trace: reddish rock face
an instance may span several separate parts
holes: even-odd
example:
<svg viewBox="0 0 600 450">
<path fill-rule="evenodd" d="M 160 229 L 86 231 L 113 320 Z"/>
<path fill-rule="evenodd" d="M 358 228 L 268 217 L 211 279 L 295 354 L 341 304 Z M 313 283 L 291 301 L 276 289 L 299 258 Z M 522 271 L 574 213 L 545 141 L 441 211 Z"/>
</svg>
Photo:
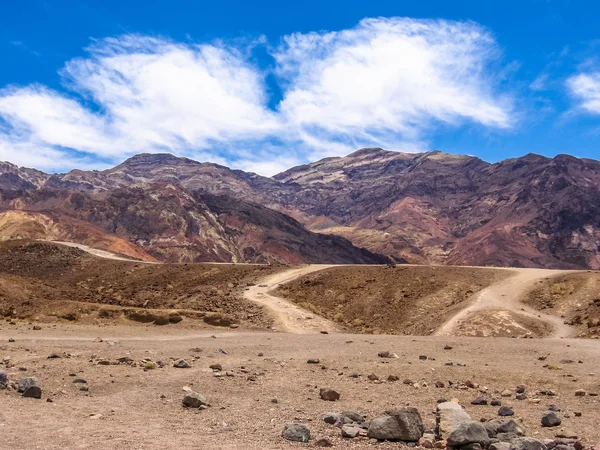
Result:
<svg viewBox="0 0 600 450">
<path fill-rule="evenodd" d="M 477 158 L 437 152 L 410 154 L 365 148 L 343 158 L 330 158 L 294 168 L 270 178 L 165 154 L 141 154 L 107 171 L 74 171 L 53 176 L 7 164 L 0 166 L 1 208 L 20 209 L 82 220 L 138 247 L 152 256 L 165 261 L 384 262 L 380 258 L 333 236 L 327 237 L 307 231 L 346 237 L 356 246 L 418 263 L 513 266 L 557 268 L 600 268 L 600 162 L 560 155 L 552 159 L 532 154 L 491 165 Z"/>
</svg>

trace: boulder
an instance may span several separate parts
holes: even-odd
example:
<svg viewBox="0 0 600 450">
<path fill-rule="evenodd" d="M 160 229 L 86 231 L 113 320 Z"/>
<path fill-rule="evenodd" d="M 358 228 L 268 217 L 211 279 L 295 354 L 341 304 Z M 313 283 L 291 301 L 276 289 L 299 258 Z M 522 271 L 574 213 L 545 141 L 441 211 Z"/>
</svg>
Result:
<svg viewBox="0 0 600 450">
<path fill-rule="evenodd" d="M 542 442 L 536 439 L 527 437 L 522 437 L 520 438 L 514 439 L 511 443 L 509 450 L 547 450 L 546 445 Z"/>
<path fill-rule="evenodd" d="M 36 378 L 34 377 L 25 377 L 20 380 L 18 384 L 18 392 L 20 393 L 24 393 L 29 387 L 34 386 L 38 386 L 38 382 Z"/>
<path fill-rule="evenodd" d="M 437 405 L 436 420 L 436 426 L 435 433 L 437 438 L 441 439 L 445 439 L 463 422 L 471 420 L 471 418 L 467 412 L 458 403 L 452 402 L 444 402 Z"/>
<path fill-rule="evenodd" d="M 541 425 L 544 427 L 553 427 L 561 425 L 562 422 L 560 417 L 556 412 L 552 411 L 548 411 L 542 415 L 541 421 Z"/>
<path fill-rule="evenodd" d="M 415 407 L 405 407 L 387 411 L 382 415 L 377 417 L 370 422 L 368 433 L 368 437 L 374 438 L 380 440 L 398 440 L 408 442 L 417 442 L 423 435 L 424 431 L 424 427 L 420 413 Z"/>
<path fill-rule="evenodd" d="M 28 398 L 32 398 L 41 399 L 42 395 L 42 391 L 40 387 L 36 385 L 31 385 L 33 386 L 29 386 L 23 393 L 22 396 Z"/>
<path fill-rule="evenodd" d="M 183 406 L 189 408 L 198 408 L 208 405 L 206 398 L 202 394 L 195 392 L 188 392 L 184 397 L 182 401 Z"/>
<path fill-rule="evenodd" d="M 321 388 L 320 390 L 320 394 L 319 394 L 321 399 L 327 401 L 335 401 L 340 399 L 340 394 L 334 390 L 333 389 L 325 388 Z"/>
<path fill-rule="evenodd" d="M 517 435 L 522 436 L 525 434 L 525 430 L 513 419 L 503 419 L 498 418 L 487 421 L 484 425 L 488 433 L 488 437 L 494 437 L 498 434 L 509 433 L 513 433 Z"/>
<path fill-rule="evenodd" d="M 309 428 L 306 425 L 298 423 L 289 423 L 284 426 L 282 434 L 283 438 L 290 441 L 301 442 L 305 443 L 309 441 L 311 433 Z"/>
<path fill-rule="evenodd" d="M 447 442 L 448 446 L 454 448 L 463 447 L 470 444 L 479 444 L 483 447 L 487 447 L 489 445 L 490 441 L 486 428 L 482 423 L 476 421 L 470 420 L 462 422 L 448 437 Z"/>
<path fill-rule="evenodd" d="M 496 442 L 491 444 L 490 445 L 488 449 L 489 450 L 510 450 L 511 444 L 507 442 Z"/>
</svg>

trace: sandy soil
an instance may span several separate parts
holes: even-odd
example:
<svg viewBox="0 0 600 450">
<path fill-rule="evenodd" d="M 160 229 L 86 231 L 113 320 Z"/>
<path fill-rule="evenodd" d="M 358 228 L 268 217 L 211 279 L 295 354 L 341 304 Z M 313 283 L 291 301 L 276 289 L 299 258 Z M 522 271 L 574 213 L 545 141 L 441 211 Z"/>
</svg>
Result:
<svg viewBox="0 0 600 450">
<path fill-rule="evenodd" d="M 420 408 L 426 427 L 433 428 L 435 403 L 439 397 L 459 399 L 474 419 L 496 417 L 496 407 L 469 405 L 480 394 L 479 389 L 466 389 L 460 385 L 469 380 L 486 390 L 487 399 L 499 398 L 499 392 L 509 388 L 514 396 L 500 400 L 513 407 L 531 435 L 552 438 L 558 430 L 539 427 L 540 417 L 550 403 L 562 406 L 565 427 L 577 433 L 588 446 L 600 441 L 598 397 L 575 397 L 574 391 L 581 388 L 593 393 L 600 391 L 597 369 L 600 359 L 597 341 L 583 340 L 552 341 L 496 338 L 488 339 L 458 337 L 412 337 L 232 332 L 214 334 L 155 328 L 108 327 L 103 329 L 81 325 L 44 325 L 41 331 L 33 331 L 27 324 L 0 324 L 0 356 L 9 360 L 9 377 L 36 376 L 43 388 L 43 400 L 22 398 L 15 391 L 0 391 L 2 449 L 161 449 L 165 448 L 240 449 L 280 449 L 305 447 L 284 441 L 280 436 L 284 423 L 296 420 L 310 425 L 313 436 L 311 448 L 318 438 L 326 437 L 339 449 L 375 448 L 368 441 L 342 441 L 338 429 L 322 422 L 319 417 L 326 411 L 357 410 L 371 418 L 387 408 L 409 404 Z M 204 411 L 188 410 L 181 406 L 184 385 L 200 391 L 207 397 L 212 407 Z M 97 361 L 121 358 L 167 362 L 164 368 L 149 370 L 128 365 L 99 365 Z M 340 402 L 322 402 L 317 395 L 320 387 L 330 387 L 341 392 Z M 209 366 L 218 363 L 235 376 L 215 377 Z M 526 384 L 529 400 L 514 400 L 516 385 Z M 172 360 L 185 357 L 193 366 L 189 369 L 172 368 Z M 399 376 L 400 382 L 370 381 L 368 375 L 373 373 L 385 381 L 389 375 Z M 383 350 L 398 354 L 398 359 L 382 359 L 376 355 Z M 80 391 L 80 384 L 73 383 L 75 378 L 86 379 L 89 392 Z M 555 389 L 557 397 L 541 396 L 540 390 Z M 399 444 L 377 444 L 378 449 L 399 448 Z M 320 358 L 319 365 L 306 364 L 308 358 Z M 402 384 L 403 379 L 412 379 L 419 387 Z M 435 381 L 444 381 L 446 388 L 434 388 Z M 62 358 L 47 359 L 54 352 Z M 420 354 L 430 357 L 425 361 L 419 360 Z M 93 342 L 99 334 L 105 341 Z"/>
</svg>

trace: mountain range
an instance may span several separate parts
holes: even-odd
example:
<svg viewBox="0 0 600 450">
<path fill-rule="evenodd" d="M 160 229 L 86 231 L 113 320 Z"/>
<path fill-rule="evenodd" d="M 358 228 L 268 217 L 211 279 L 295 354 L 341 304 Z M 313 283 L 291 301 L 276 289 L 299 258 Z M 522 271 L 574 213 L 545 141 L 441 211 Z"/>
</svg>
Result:
<svg viewBox="0 0 600 450">
<path fill-rule="evenodd" d="M 600 269 L 600 161 L 564 155 L 550 158 L 532 154 L 491 164 L 475 157 L 438 152 L 403 153 L 368 147 L 344 157 L 335 157 L 293 168 L 270 178 L 210 163 L 202 163 L 168 154 L 139 154 L 104 172 L 75 170 L 65 174 L 51 174 L 0 162 L 0 237 L 69 240 L 111 250 L 137 258 L 170 262 L 382 263 L 389 254 L 402 263 Z"/>
</svg>

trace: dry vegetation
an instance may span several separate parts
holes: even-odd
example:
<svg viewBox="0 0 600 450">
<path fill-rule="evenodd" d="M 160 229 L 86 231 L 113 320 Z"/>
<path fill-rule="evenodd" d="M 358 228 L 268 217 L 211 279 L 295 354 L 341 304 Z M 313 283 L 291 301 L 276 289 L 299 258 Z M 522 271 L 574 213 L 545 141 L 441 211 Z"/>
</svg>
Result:
<svg viewBox="0 0 600 450">
<path fill-rule="evenodd" d="M 100 324 L 125 320 L 162 325 L 188 322 L 184 318 L 198 319 L 210 325 L 268 327 L 270 323 L 260 307 L 243 299 L 242 292 L 246 285 L 279 270 L 269 266 L 198 264 L 190 265 L 180 264 L 162 265 L 110 260 L 94 257 L 80 250 L 53 244 L 15 241 L 0 244 L 0 313 L 7 318 L 44 321 L 63 320 Z"/>
<path fill-rule="evenodd" d="M 354 332 L 380 334 L 384 333 L 422 335 L 429 335 L 452 314 L 458 311 L 470 297 L 485 287 L 510 275 L 508 271 L 488 269 L 468 269 L 453 267 L 429 267 L 399 266 L 395 268 L 357 266 L 353 267 L 338 267 L 310 274 L 289 283 L 278 289 L 278 294 L 317 314 L 322 315 L 346 327 Z"/>
</svg>

